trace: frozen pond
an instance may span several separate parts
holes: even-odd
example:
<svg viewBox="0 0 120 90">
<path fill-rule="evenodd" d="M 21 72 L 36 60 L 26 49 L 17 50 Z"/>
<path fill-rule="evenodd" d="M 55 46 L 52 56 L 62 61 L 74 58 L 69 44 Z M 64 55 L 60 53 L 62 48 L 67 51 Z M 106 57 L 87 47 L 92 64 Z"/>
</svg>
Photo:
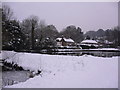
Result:
<svg viewBox="0 0 120 90">
<path fill-rule="evenodd" d="M 29 71 L 3 71 L 2 74 L 2 79 L 3 87 L 7 85 L 9 85 L 18 84 L 16 83 L 27 81 L 25 80 L 29 79 Z"/>
</svg>

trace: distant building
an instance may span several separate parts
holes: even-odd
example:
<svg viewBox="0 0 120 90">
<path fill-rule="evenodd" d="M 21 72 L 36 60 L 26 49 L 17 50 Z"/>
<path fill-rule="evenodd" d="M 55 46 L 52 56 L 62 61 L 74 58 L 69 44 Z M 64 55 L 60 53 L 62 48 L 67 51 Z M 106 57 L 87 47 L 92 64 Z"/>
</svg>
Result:
<svg viewBox="0 0 120 90">
<path fill-rule="evenodd" d="M 73 46 L 75 43 L 72 39 L 68 38 L 70 39 L 62 38 L 58 38 L 56 39 L 57 45 L 58 46 Z"/>
<path fill-rule="evenodd" d="M 114 47 L 114 42 L 111 42 L 107 40 L 105 40 L 104 43 L 104 47 L 110 48 L 111 46 L 111 48 Z"/>
<path fill-rule="evenodd" d="M 94 40 L 83 40 L 80 45 L 83 49 L 96 48 L 100 47 L 99 46 L 98 42 Z"/>
</svg>

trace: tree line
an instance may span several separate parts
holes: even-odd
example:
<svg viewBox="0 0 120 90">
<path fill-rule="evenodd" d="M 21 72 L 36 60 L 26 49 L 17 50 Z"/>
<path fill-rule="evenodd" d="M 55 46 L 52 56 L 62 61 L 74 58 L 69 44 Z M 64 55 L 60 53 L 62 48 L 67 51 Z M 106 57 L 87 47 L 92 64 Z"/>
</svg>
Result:
<svg viewBox="0 0 120 90">
<path fill-rule="evenodd" d="M 106 37 L 105 39 L 109 40 L 110 41 L 115 41 L 115 42 L 120 44 L 120 40 L 117 38 L 120 38 L 119 34 L 120 32 L 120 28 L 117 27 L 113 29 L 105 30 L 107 31 L 99 30 L 95 32 L 94 30 L 92 34 L 91 33 L 90 31 L 85 34 L 83 32 L 81 28 L 76 26 L 72 25 L 67 26 L 65 29 L 60 32 L 59 33 L 55 26 L 56 25 L 48 25 L 42 20 L 38 20 L 40 19 L 36 16 L 32 15 L 25 19 L 21 22 L 18 20 L 14 19 L 14 14 L 10 7 L 6 5 L 3 5 L 2 8 L 2 49 L 5 50 L 40 50 L 44 48 L 53 47 L 57 46 L 56 45 L 55 39 L 59 37 L 71 38 L 72 39 L 77 43 L 79 43 L 83 40 L 85 39 L 86 35 L 91 37 L 92 38 L 98 38 L 100 33 L 101 37 Z M 92 35 L 93 33 L 95 35 Z"/>
<path fill-rule="evenodd" d="M 86 32 L 85 36 L 89 38 L 90 39 L 98 40 L 98 39 L 102 41 L 105 41 L 106 40 L 113 43 L 114 45 L 114 47 L 116 47 L 120 46 L 120 27 L 116 26 L 118 27 L 116 27 L 109 29 L 106 30 L 100 29 L 96 31 L 90 31 Z"/>
<path fill-rule="evenodd" d="M 81 28 L 71 25 L 65 28 L 62 32 L 58 32 L 58 31 L 54 25 L 47 25 L 46 26 L 45 21 L 40 21 L 38 17 L 33 15 L 25 19 L 21 22 L 13 18 L 13 12 L 10 8 L 9 6 L 4 5 L 2 8 L 2 40 L 3 49 L 8 49 L 17 50 L 24 49 L 29 50 L 40 49 L 48 47 L 52 46 L 51 47 L 55 46 L 56 43 L 55 40 L 57 37 L 61 37 L 64 36 L 64 37 L 73 39 L 76 42 L 80 42 L 83 38 L 83 33 L 81 29 Z"/>
</svg>

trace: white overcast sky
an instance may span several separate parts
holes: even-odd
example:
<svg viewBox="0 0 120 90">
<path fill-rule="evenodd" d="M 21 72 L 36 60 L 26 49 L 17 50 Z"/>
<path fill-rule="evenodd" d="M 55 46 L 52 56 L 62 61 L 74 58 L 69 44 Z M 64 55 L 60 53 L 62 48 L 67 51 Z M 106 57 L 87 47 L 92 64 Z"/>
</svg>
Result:
<svg viewBox="0 0 120 90">
<path fill-rule="evenodd" d="M 55 25 L 58 30 L 59 31 L 60 31 L 64 28 L 70 25 L 74 25 L 78 27 L 78 26 L 81 27 L 82 31 L 87 32 L 85 31 L 93 30 L 97 30 L 101 28 L 104 29 L 112 28 L 118 25 L 118 3 L 116 2 L 10 2 L 6 2 L 7 6 L 8 4 L 14 12 L 14 16 L 19 20 L 21 21 L 26 18 L 30 16 L 30 15 L 34 15 L 38 16 L 40 20 L 45 20 L 46 24 L 51 24 Z"/>
</svg>

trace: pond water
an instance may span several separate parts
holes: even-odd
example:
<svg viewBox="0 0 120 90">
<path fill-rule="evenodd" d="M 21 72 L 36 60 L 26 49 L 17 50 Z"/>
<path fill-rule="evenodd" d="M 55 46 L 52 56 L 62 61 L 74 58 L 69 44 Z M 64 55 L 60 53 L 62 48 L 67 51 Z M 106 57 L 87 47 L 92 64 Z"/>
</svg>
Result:
<svg viewBox="0 0 120 90">
<path fill-rule="evenodd" d="M 2 74 L 2 85 L 3 87 L 9 85 L 18 84 L 16 83 L 27 81 L 25 80 L 29 79 L 29 73 L 31 72 L 27 71 L 3 71 Z"/>
</svg>

